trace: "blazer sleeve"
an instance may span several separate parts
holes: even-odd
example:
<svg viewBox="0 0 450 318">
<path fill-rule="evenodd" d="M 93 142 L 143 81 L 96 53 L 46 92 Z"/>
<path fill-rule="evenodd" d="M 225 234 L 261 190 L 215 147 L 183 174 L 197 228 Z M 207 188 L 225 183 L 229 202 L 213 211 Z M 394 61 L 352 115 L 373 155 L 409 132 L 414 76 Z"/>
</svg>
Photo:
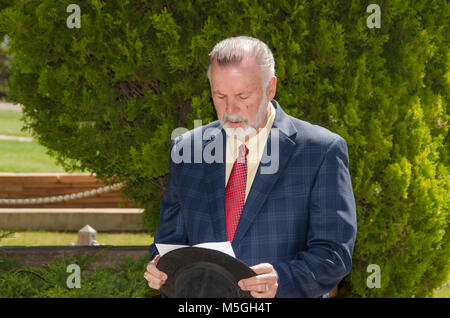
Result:
<svg viewBox="0 0 450 318">
<path fill-rule="evenodd" d="M 176 151 L 177 143 L 178 139 L 176 139 L 172 142 L 169 163 L 169 172 L 165 190 L 163 196 L 160 211 L 159 221 L 154 238 L 154 243 L 150 245 L 149 249 L 150 253 L 150 260 L 154 258 L 158 253 L 155 243 L 187 244 L 187 237 L 185 232 L 184 223 L 181 211 L 181 205 L 178 193 L 179 189 L 177 185 L 177 164 L 174 163 L 171 156 L 174 151 Z"/>
<path fill-rule="evenodd" d="M 278 286 L 277 297 L 319 297 L 327 293 L 335 287 L 351 270 L 353 249 L 356 237 L 357 224 L 355 203 L 350 176 L 348 168 L 349 162 L 347 145 L 344 139 L 338 136 L 329 146 L 315 179 L 311 194 L 309 209 L 309 229 L 307 237 L 307 245 L 305 250 L 298 253 L 296 259 L 273 264 L 278 276 Z"/>
</svg>

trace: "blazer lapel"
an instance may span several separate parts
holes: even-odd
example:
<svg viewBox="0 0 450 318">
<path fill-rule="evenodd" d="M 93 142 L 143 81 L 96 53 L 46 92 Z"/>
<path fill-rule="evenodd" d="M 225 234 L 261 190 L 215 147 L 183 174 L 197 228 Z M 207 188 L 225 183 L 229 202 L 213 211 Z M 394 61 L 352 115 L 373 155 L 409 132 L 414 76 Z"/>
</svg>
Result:
<svg viewBox="0 0 450 318">
<path fill-rule="evenodd" d="M 213 228 L 215 235 L 216 242 L 222 242 L 227 240 L 226 232 L 225 201 L 225 164 L 226 134 L 222 128 L 219 133 L 213 134 L 208 140 L 203 143 L 203 154 L 207 153 L 209 154 L 211 149 L 215 148 L 215 151 L 222 151 L 222 153 L 215 157 L 219 160 L 214 160 L 213 162 L 204 164 L 206 166 L 205 173 L 205 189 L 207 193 L 210 210 L 210 214 L 212 221 Z"/>
<path fill-rule="evenodd" d="M 260 211 L 268 196 L 287 164 L 296 146 L 292 136 L 296 134 L 297 132 L 290 119 L 274 99 L 272 102 L 277 110 L 276 116 L 266 144 L 264 153 L 268 155 L 272 161 L 267 162 L 261 161 L 241 215 L 240 220 L 233 239 L 232 245 L 235 250 Z M 272 171 L 271 165 L 276 164 L 272 160 L 278 160 L 278 169 Z"/>
</svg>

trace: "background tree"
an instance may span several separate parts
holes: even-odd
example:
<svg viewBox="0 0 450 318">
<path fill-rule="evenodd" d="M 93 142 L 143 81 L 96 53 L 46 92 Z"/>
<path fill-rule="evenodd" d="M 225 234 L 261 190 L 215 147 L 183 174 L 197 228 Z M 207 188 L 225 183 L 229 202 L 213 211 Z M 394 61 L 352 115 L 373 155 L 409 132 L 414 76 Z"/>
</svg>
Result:
<svg viewBox="0 0 450 318">
<path fill-rule="evenodd" d="M 146 209 L 145 218 L 150 230 L 154 230 L 158 216 L 160 199 L 167 171 L 171 132 L 178 127 L 192 128 L 194 118 L 206 123 L 215 119 L 206 72 L 209 51 L 215 43 L 228 36 L 247 35 L 258 37 L 274 50 L 278 81 L 277 100 L 289 114 L 328 128 L 347 139 L 350 155 L 350 168 L 357 205 L 358 231 L 352 272 L 341 284 L 339 294 L 343 296 L 426 296 L 443 281 L 449 270 L 449 216 L 448 58 L 449 10 L 447 1 L 431 0 L 393 0 L 380 2 L 382 28 L 368 28 L 366 7 L 373 1 L 314 0 L 310 1 L 197 0 L 145 1 L 140 0 L 114 1 L 89 0 L 81 2 L 81 28 L 68 29 L 66 8 L 72 1 L 43 0 L 38 2 L 17 0 L 14 6 L 5 10 L 0 17 L 0 28 L 9 35 L 11 51 L 15 56 L 10 83 L 10 99 L 23 105 L 27 126 L 67 169 L 79 168 L 94 172 L 103 180 L 127 182 L 122 191 Z M 371 264 L 378 264 L 381 270 L 381 288 L 368 289 L 366 268 Z"/>
<path fill-rule="evenodd" d="M 6 40 L 4 34 L 0 29 L 0 100 L 4 99 L 7 94 L 7 82 L 9 75 L 8 71 L 11 65 L 11 57 L 6 54 Z M 0 0 L 0 11 L 1 11 L 12 4 L 6 0 Z"/>
<path fill-rule="evenodd" d="M 8 69 L 10 68 L 11 64 L 11 58 L 7 55 L 5 51 L 6 46 L 5 44 L 1 45 L 3 40 L 0 37 L 0 100 L 5 99 L 7 94 L 7 82 L 9 75 Z"/>
</svg>

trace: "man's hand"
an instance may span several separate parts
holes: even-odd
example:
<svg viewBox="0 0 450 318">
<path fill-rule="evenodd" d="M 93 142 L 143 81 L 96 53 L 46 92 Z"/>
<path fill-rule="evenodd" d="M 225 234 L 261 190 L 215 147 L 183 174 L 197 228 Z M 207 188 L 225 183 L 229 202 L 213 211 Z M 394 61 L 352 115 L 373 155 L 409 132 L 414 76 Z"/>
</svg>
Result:
<svg viewBox="0 0 450 318">
<path fill-rule="evenodd" d="M 167 279 L 167 274 L 157 269 L 156 266 L 160 258 L 160 255 L 158 255 L 151 261 L 150 261 L 146 269 L 147 270 L 144 274 L 144 277 L 148 282 L 149 287 L 159 290 L 166 281 Z"/>
<path fill-rule="evenodd" d="M 241 289 L 246 291 L 250 291 L 251 295 L 256 298 L 274 298 L 276 294 L 278 286 L 277 275 L 275 270 L 271 264 L 267 263 L 263 263 L 250 267 L 257 275 L 249 278 L 240 280 L 238 284 Z"/>
</svg>

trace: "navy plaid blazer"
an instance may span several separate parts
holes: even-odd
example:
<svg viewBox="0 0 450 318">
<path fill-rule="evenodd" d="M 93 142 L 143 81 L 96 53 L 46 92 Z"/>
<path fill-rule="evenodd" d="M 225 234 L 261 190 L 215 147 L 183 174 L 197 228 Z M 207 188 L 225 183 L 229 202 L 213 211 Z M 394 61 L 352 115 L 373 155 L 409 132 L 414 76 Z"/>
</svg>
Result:
<svg viewBox="0 0 450 318">
<path fill-rule="evenodd" d="M 278 275 L 277 297 L 319 297 L 329 292 L 350 272 L 357 225 L 355 203 L 348 166 L 349 162 L 347 145 L 344 139 L 322 127 L 310 124 L 287 115 L 275 100 L 271 102 L 277 110 L 273 126 L 266 145 L 267 154 L 272 154 L 273 143 L 272 138 L 277 138 L 279 155 L 277 172 L 273 173 L 261 173 L 264 166 L 270 164 L 261 162 L 245 204 L 232 244 L 236 257 L 250 266 L 266 262 L 273 265 Z M 155 235 L 155 242 L 192 245 L 204 242 L 226 241 L 225 214 L 225 149 L 226 135 L 219 122 L 215 121 L 186 133 L 175 139 L 171 148 L 171 154 L 178 153 L 189 159 L 175 164 L 172 155 L 169 161 L 170 167 L 168 178 L 161 206 L 159 222 Z M 208 148 L 216 148 L 211 152 L 218 160 L 207 163 L 197 157 Z M 151 259 L 158 253 L 153 243 L 150 247 Z M 277 134 L 272 133 L 274 128 L 279 130 Z M 202 141 L 198 142 L 199 133 Z"/>
</svg>

